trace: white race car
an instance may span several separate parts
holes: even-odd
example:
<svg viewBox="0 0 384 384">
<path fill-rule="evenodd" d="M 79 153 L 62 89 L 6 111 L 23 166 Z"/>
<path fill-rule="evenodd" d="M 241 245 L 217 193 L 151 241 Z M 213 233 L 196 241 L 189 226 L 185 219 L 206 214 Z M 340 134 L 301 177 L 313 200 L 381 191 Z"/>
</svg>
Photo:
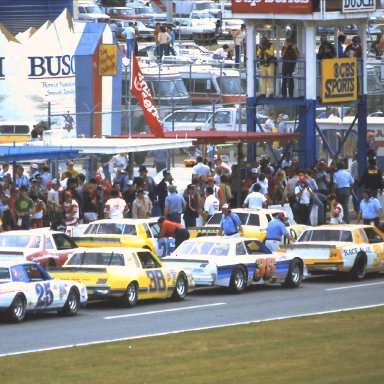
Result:
<svg viewBox="0 0 384 384">
<path fill-rule="evenodd" d="M 73 316 L 77 314 L 79 307 L 86 304 L 88 298 L 85 285 L 73 281 L 53 279 L 41 266 L 34 262 L 18 261 L 13 261 L 9 260 L 0 262 L 0 314 L 3 315 L 13 322 L 21 322 L 24 318 L 27 312 L 38 312 L 55 311 L 64 315 Z"/>
<path fill-rule="evenodd" d="M 307 273 L 303 260 L 292 252 L 272 252 L 262 243 L 258 239 L 241 237 L 233 238 L 210 236 L 186 240 L 169 256 L 162 259 L 162 263 L 191 272 L 197 286 L 219 286 L 228 287 L 235 293 L 242 293 L 247 286 L 259 284 L 268 284 L 279 283 L 287 287 L 296 288 L 301 284 L 303 278 Z"/>
</svg>

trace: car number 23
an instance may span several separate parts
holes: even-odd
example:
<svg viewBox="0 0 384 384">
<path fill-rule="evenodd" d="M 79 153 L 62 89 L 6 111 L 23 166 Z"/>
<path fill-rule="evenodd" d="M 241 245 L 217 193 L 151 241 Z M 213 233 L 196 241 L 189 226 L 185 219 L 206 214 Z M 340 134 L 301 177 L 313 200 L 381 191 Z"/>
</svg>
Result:
<svg viewBox="0 0 384 384">
<path fill-rule="evenodd" d="M 164 277 L 164 276 L 161 270 L 148 270 L 150 271 L 146 271 L 146 273 L 150 281 L 149 290 L 150 292 L 165 291 L 166 287 L 166 283 Z"/>
</svg>

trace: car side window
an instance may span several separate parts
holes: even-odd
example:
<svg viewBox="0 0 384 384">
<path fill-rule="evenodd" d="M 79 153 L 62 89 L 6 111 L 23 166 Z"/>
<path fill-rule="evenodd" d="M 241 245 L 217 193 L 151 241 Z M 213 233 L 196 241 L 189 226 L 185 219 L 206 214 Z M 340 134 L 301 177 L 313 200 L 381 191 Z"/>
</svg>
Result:
<svg viewBox="0 0 384 384">
<path fill-rule="evenodd" d="M 71 238 L 70 238 L 65 234 L 53 234 L 52 236 L 56 246 L 57 250 L 65 250 L 70 249 L 77 248 L 76 244 L 75 244 Z"/>
<path fill-rule="evenodd" d="M 25 265 L 24 267 L 30 282 L 40 281 L 44 281 L 45 279 L 45 277 L 42 271 L 35 265 Z"/>
<path fill-rule="evenodd" d="M 240 242 L 236 244 L 236 256 L 239 255 L 246 255 L 247 253 L 247 251 L 243 242 Z"/>
<path fill-rule="evenodd" d="M 258 214 L 250 214 L 249 217 L 247 225 L 258 226 L 260 226 L 260 218 Z"/>
<path fill-rule="evenodd" d="M 11 267 L 11 271 L 12 281 L 17 282 L 23 282 L 27 283 L 29 282 L 29 278 L 23 266 L 22 265 L 19 265 Z"/>
<path fill-rule="evenodd" d="M 368 240 L 368 243 L 373 244 L 371 243 L 376 243 L 383 242 L 383 240 L 379 234 L 373 229 L 375 228 L 364 228 L 364 231 Z"/>
<path fill-rule="evenodd" d="M 145 269 L 159 268 L 160 266 L 158 262 L 154 259 L 153 255 L 149 252 L 138 252 L 137 254 L 139 258 L 142 268 Z"/>
<path fill-rule="evenodd" d="M 46 237 L 45 240 L 45 248 L 49 250 L 55 249 L 54 248 L 54 246 L 50 238 L 51 237 Z"/>
<path fill-rule="evenodd" d="M 263 253 L 257 241 L 253 240 L 248 240 L 250 241 L 244 241 L 244 243 L 246 250 L 247 254 L 251 254 L 250 255 L 254 254 Z"/>
<path fill-rule="evenodd" d="M 160 228 L 158 224 L 156 223 L 153 223 L 149 224 L 149 227 L 152 235 L 148 237 L 158 238 L 158 235 L 160 231 Z"/>
</svg>

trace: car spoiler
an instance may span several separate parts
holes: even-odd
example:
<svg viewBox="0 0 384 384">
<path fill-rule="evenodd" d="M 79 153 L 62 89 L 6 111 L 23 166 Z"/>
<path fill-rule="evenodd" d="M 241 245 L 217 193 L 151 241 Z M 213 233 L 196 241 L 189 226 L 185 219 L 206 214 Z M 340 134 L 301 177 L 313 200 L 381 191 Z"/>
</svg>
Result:
<svg viewBox="0 0 384 384">
<path fill-rule="evenodd" d="M 188 228 L 189 233 L 192 234 L 197 234 L 192 237 L 211 236 L 217 236 L 218 232 L 219 232 L 220 228 L 219 226 L 215 227 L 211 227 L 199 226 L 201 227 L 196 227 Z"/>
<path fill-rule="evenodd" d="M 79 243 L 83 243 L 87 242 L 92 243 L 100 243 L 117 244 L 121 244 L 121 240 L 118 238 L 97 237 L 91 237 L 83 236 L 81 237 L 72 237 L 72 238 L 76 244 Z"/>
<path fill-rule="evenodd" d="M 209 260 L 195 259 L 189 259 L 177 257 L 167 257 L 161 259 L 163 263 L 169 262 L 173 263 L 174 262 L 182 262 L 193 263 L 208 264 L 209 262 Z"/>
<path fill-rule="evenodd" d="M 327 249 L 334 249 L 338 246 L 331 244 L 326 243 L 324 244 L 318 244 L 298 243 L 294 243 L 292 244 L 283 244 L 279 246 L 279 248 L 284 249 L 290 250 L 309 249 L 307 250 L 314 249 L 320 249 L 318 248 Z"/>
</svg>

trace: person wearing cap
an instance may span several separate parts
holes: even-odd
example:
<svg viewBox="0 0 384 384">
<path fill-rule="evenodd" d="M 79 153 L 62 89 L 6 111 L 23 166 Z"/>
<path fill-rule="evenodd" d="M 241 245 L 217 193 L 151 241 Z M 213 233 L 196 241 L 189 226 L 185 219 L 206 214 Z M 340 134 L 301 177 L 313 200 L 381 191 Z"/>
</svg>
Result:
<svg viewBox="0 0 384 384">
<path fill-rule="evenodd" d="M 229 165 L 222 161 L 222 159 L 220 155 L 219 154 L 215 154 L 213 158 L 215 166 L 217 167 L 221 167 L 222 168 L 223 174 L 229 174 L 231 173 L 231 169 L 229 166 Z"/>
<path fill-rule="evenodd" d="M 30 183 L 29 182 L 29 178 L 28 176 L 24 174 L 24 169 L 22 165 L 17 165 L 16 168 L 16 172 L 15 183 L 19 188 L 23 185 L 29 187 Z"/>
<path fill-rule="evenodd" d="M 207 179 L 207 184 L 206 188 L 208 187 L 212 187 L 213 191 L 213 195 L 217 198 L 220 204 L 220 207 L 223 203 L 223 192 L 219 186 L 215 184 L 213 176 L 209 176 Z M 204 192 L 204 198 L 208 197 L 207 196 L 207 194 L 205 190 Z"/>
<path fill-rule="evenodd" d="M 203 162 L 203 157 L 201 156 L 197 156 L 196 160 L 196 164 L 192 169 L 192 176 L 195 175 L 196 175 L 200 178 L 201 176 L 205 176 L 207 177 L 211 175 L 211 171 L 210 167 Z"/>
<path fill-rule="evenodd" d="M 74 168 L 74 164 L 73 161 L 69 160 L 71 161 L 67 161 L 67 168 L 61 172 L 60 179 L 62 181 L 68 177 L 75 178 L 80 173 Z M 66 172 L 70 172 L 70 176 L 67 176 Z"/>
<path fill-rule="evenodd" d="M 175 239 L 175 249 L 184 241 L 189 239 L 190 237 L 189 231 L 179 223 L 168 220 L 163 216 L 158 218 L 158 223 L 160 227 L 160 231 L 157 239 L 172 237 Z"/>
<path fill-rule="evenodd" d="M 62 206 L 64 213 L 64 221 L 67 226 L 74 226 L 79 224 L 79 206 L 76 200 L 74 198 L 73 200 L 73 195 L 71 190 L 68 189 L 64 191 L 64 201 Z"/>
<path fill-rule="evenodd" d="M 285 225 L 286 220 L 286 216 L 284 212 L 278 212 L 274 218 L 268 223 L 266 231 L 265 245 L 273 252 L 277 251 L 283 238 L 285 238 L 292 242 L 297 241 L 289 233 Z"/>
<path fill-rule="evenodd" d="M 247 195 L 242 206 L 246 209 L 246 207 L 256 209 L 267 208 L 268 206 L 268 201 L 266 197 L 261 192 L 260 194 L 261 188 L 260 184 L 256 183 L 253 186 L 253 191 Z"/>
<path fill-rule="evenodd" d="M 28 195 L 28 187 L 23 184 L 20 188 L 20 193 L 15 203 L 17 221 L 16 225 L 18 229 L 30 230 L 30 225 L 31 215 L 34 211 L 35 205 L 32 199 Z"/>
<path fill-rule="evenodd" d="M 107 200 L 105 204 L 104 211 L 104 219 L 120 219 L 125 218 L 129 210 L 128 206 L 125 201 L 125 200 L 120 197 L 119 196 L 120 192 L 116 189 L 112 189 L 110 193 L 111 198 Z"/>
<path fill-rule="evenodd" d="M 158 204 L 161 211 L 161 214 L 164 215 L 165 201 L 165 200 L 168 195 L 168 187 L 173 184 L 172 183 L 172 178 L 170 170 L 166 169 L 164 170 L 163 171 L 163 178 L 159 183 L 157 186 L 156 193 L 158 197 Z"/>
<path fill-rule="evenodd" d="M 309 184 L 304 174 L 300 172 L 298 182 L 295 188 L 295 192 L 297 203 L 297 208 L 296 212 L 297 216 L 297 224 L 310 225 L 310 206 L 311 200 L 314 196 L 314 193 Z"/>
<path fill-rule="evenodd" d="M 148 170 L 147 169 L 144 165 L 140 165 L 139 170 L 139 174 L 142 179 L 144 183 L 143 189 L 147 192 L 150 199 L 151 199 L 152 203 L 156 200 L 156 190 L 157 186 L 156 183 L 153 178 L 147 174 Z"/>
<path fill-rule="evenodd" d="M 186 206 L 183 217 L 185 225 L 188 228 L 197 226 L 196 225 L 196 220 L 199 216 L 199 204 L 198 197 L 195 191 L 195 185 L 190 183 L 187 187 L 186 192 L 184 196 L 184 198 L 186 202 Z"/>
<path fill-rule="evenodd" d="M 186 207 L 186 203 L 184 199 L 181 195 L 177 193 L 177 188 L 173 185 L 168 186 L 169 195 L 165 198 L 164 216 L 169 220 L 177 223 L 181 223 L 181 216 L 184 211 Z"/>
<path fill-rule="evenodd" d="M 32 163 L 30 167 L 30 171 L 29 171 L 31 179 L 32 178 L 36 178 L 37 175 L 41 173 L 39 171 L 38 169 L 39 167 L 37 163 Z"/>
<path fill-rule="evenodd" d="M 228 204 L 224 204 L 222 207 L 222 217 L 220 223 L 220 229 L 218 235 L 220 236 L 224 235 L 225 236 L 238 237 L 243 234 L 243 230 L 239 216 L 231 211 Z"/>
<path fill-rule="evenodd" d="M 360 208 L 356 220 L 356 224 L 358 224 L 362 218 L 364 224 L 374 224 L 379 229 L 380 219 L 383 220 L 383 210 L 379 201 L 376 197 L 374 197 L 371 190 L 367 189 L 363 191 L 363 198 L 360 203 Z"/>
<path fill-rule="evenodd" d="M 132 218 L 144 219 L 147 218 L 151 217 L 153 205 L 150 199 L 145 193 L 144 189 L 139 188 L 138 190 L 137 188 L 137 196 L 133 202 L 132 205 Z"/>
<path fill-rule="evenodd" d="M 205 191 L 206 195 L 206 196 L 203 209 L 203 224 L 207 223 L 213 215 L 219 211 L 220 204 L 219 200 L 215 197 L 214 193 L 213 188 L 212 186 L 207 186 Z"/>
<path fill-rule="evenodd" d="M 339 203 L 343 206 L 345 223 L 350 224 L 349 205 L 349 201 L 351 192 L 351 188 L 352 188 L 354 184 L 354 180 L 349 172 L 345 169 L 345 165 L 343 161 L 340 160 L 336 162 L 336 171 L 333 175 L 333 191 L 336 192 L 336 196 Z"/>
</svg>

